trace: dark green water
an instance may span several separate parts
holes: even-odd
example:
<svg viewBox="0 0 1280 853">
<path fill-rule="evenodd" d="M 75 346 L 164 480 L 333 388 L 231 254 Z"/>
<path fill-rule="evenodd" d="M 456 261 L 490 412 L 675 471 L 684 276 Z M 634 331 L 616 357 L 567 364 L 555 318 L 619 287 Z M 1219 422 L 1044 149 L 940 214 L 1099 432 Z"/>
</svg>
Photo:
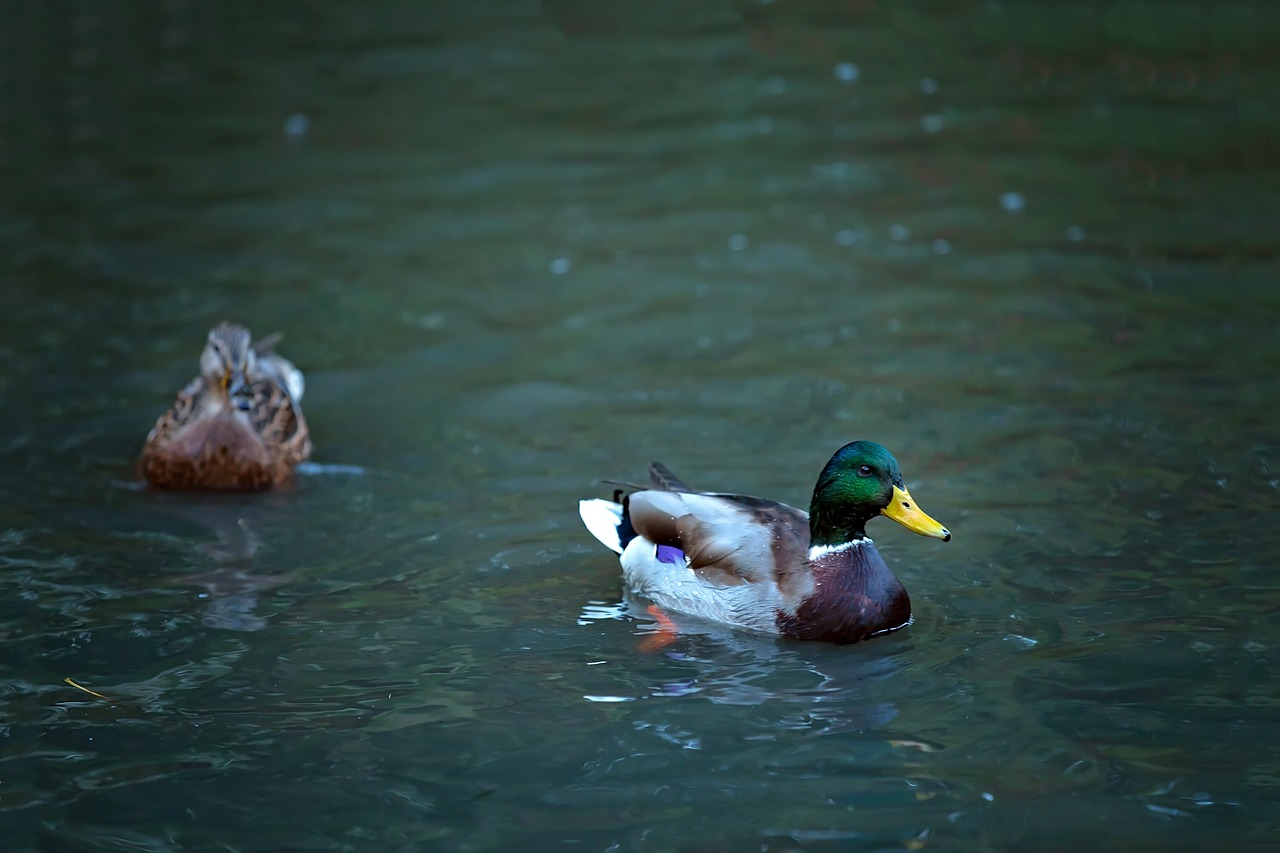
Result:
<svg viewBox="0 0 1280 853">
<path fill-rule="evenodd" d="M 0 6 L 0 825 L 6 850 L 415 850 L 1273 849 L 1280 829 L 1280 451 L 1274 400 L 1279 389 L 1280 51 L 1270 5 L 1134 2 L 313 4 L 87 3 Z M 903 633 L 848 648 L 693 632 L 657 654 L 640 649 L 653 624 L 623 610 L 618 563 L 580 528 L 575 501 L 609 494 L 597 477 L 637 478 L 658 457 L 696 484 L 803 503 L 831 450 L 854 437 L 880 440 L 897 453 L 913 493 L 956 537 L 946 546 L 879 521 L 871 531 L 913 596 L 917 624 Z M 143 436 L 193 370 L 206 329 L 223 317 L 287 335 L 283 351 L 304 369 L 318 465 L 289 492 L 252 497 L 187 497 L 128 488 Z M 104 702 L 63 683 L 68 677 L 113 699 Z"/>
</svg>

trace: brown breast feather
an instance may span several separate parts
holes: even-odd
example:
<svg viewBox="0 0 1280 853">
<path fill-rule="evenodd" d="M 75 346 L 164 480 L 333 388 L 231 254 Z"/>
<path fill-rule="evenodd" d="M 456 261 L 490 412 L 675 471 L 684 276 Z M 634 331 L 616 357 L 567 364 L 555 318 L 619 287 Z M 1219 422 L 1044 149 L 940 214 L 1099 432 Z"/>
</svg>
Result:
<svg viewBox="0 0 1280 853">
<path fill-rule="evenodd" d="M 310 453 L 311 445 L 306 424 L 299 407 L 280 386 L 266 379 L 253 382 L 253 405 L 247 416 L 228 410 L 210 410 L 203 381 L 197 380 L 181 391 L 173 407 L 160 418 L 147 441 L 140 461 L 143 476 L 155 487 L 173 489 L 262 489 L 281 484 Z"/>
<path fill-rule="evenodd" d="M 909 621 L 911 613 L 910 600 L 904 587 L 884 562 L 872 542 L 868 539 L 863 545 L 827 554 L 811 564 L 814 584 L 812 591 L 792 612 L 778 612 L 777 622 L 780 633 L 799 639 L 853 643 L 885 631 L 902 627 Z"/>
</svg>

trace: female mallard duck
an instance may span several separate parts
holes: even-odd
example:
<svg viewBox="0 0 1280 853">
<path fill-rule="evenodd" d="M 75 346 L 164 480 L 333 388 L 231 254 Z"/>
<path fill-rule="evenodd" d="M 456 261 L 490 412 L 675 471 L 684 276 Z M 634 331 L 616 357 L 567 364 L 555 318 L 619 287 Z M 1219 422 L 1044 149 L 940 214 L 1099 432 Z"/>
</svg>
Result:
<svg viewBox="0 0 1280 853">
<path fill-rule="evenodd" d="M 223 323 L 210 330 L 200 361 L 200 375 L 181 390 L 172 408 L 160 417 L 145 443 L 140 462 L 142 474 L 152 486 L 169 489 L 265 489 L 281 484 L 312 451 L 308 430 L 300 405 L 304 384 L 302 373 L 291 363 L 271 350 L 281 337 L 278 332 L 252 346 L 249 330 L 237 324 Z"/>
<path fill-rule="evenodd" d="M 801 639 L 851 643 L 907 626 L 911 619 L 909 596 L 864 532 L 867 521 L 883 514 L 917 533 L 949 541 L 949 531 L 918 508 L 904 486 L 897 461 L 882 445 L 858 440 L 837 450 L 817 480 L 808 513 L 774 501 L 740 495 L 691 491 L 659 462 L 650 464 L 651 488 L 640 487 L 616 500 L 580 500 L 580 514 L 590 533 L 619 555 L 627 585 L 662 607 L 740 627 Z"/>
</svg>

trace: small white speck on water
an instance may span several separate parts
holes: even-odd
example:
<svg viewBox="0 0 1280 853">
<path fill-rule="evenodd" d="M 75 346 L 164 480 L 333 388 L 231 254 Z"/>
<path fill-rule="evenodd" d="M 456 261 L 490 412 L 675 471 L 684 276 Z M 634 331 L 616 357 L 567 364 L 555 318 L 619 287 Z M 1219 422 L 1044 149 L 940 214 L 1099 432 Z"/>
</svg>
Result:
<svg viewBox="0 0 1280 853">
<path fill-rule="evenodd" d="M 856 235 L 854 231 L 847 229 L 842 229 L 836 233 L 835 238 L 840 245 L 848 246 L 853 245 L 856 241 Z"/>
<path fill-rule="evenodd" d="M 943 129 L 945 123 L 943 117 L 938 114 L 930 114 L 922 117 L 921 122 L 922 129 L 927 133 L 937 133 Z"/>
<path fill-rule="evenodd" d="M 1026 203 L 1024 196 L 1020 193 L 1013 191 L 1002 193 L 999 200 L 1001 208 L 1007 212 L 1014 213 L 1019 213 L 1024 210 Z"/>
<path fill-rule="evenodd" d="M 285 119 L 283 127 L 284 137 L 291 143 L 301 142 L 309 133 L 311 122 L 307 115 L 300 113 L 294 113 Z"/>
<path fill-rule="evenodd" d="M 732 251 L 743 251 L 749 246 L 749 239 L 744 235 L 736 234 L 729 237 L 728 242 L 729 249 Z"/>
<path fill-rule="evenodd" d="M 981 797 L 986 801 L 991 802 L 995 799 L 994 795 L 988 792 L 982 792 Z"/>
<path fill-rule="evenodd" d="M 557 275 L 563 275 L 570 271 L 572 265 L 569 258 L 555 258 L 549 265 L 550 272 Z"/>
<path fill-rule="evenodd" d="M 436 330 L 444 328 L 447 322 L 447 315 L 443 312 L 438 311 L 420 315 L 408 313 L 402 315 L 402 319 L 406 324 L 429 330 Z"/>
<path fill-rule="evenodd" d="M 948 254 L 952 251 L 952 247 L 949 241 L 940 238 L 934 240 L 932 244 L 932 249 L 935 254 L 942 255 Z"/>
<path fill-rule="evenodd" d="M 860 77 L 860 69 L 856 64 L 845 62 L 841 62 L 834 66 L 833 73 L 836 79 L 842 83 L 851 84 L 857 82 Z"/>
<path fill-rule="evenodd" d="M 1073 225 L 1066 229 L 1066 236 L 1069 241 L 1076 242 L 1084 241 L 1086 235 L 1085 231 L 1081 226 Z"/>
<path fill-rule="evenodd" d="M 919 84 L 919 90 L 921 94 L 928 95 L 932 95 L 937 93 L 939 89 L 939 86 L 937 82 L 931 78 L 923 78 Z"/>
<path fill-rule="evenodd" d="M 907 226 L 899 224 L 894 224 L 889 226 L 888 233 L 891 239 L 901 242 L 909 239 L 911 235 L 911 231 Z"/>
</svg>

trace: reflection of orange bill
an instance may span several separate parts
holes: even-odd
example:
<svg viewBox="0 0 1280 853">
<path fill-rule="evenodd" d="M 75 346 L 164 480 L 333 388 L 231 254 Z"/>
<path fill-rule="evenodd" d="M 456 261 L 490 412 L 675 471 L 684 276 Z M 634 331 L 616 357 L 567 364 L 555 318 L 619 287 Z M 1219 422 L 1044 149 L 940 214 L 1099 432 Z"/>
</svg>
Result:
<svg viewBox="0 0 1280 853">
<path fill-rule="evenodd" d="M 640 645 L 639 649 L 643 652 L 655 652 L 671 644 L 678 635 L 678 628 L 675 623 L 660 610 L 657 605 L 650 605 L 647 609 L 648 614 L 653 617 L 658 624 L 659 630 L 647 637 Z"/>
<path fill-rule="evenodd" d="M 881 510 L 881 514 L 903 525 L 914 532 L 922 535 L 949 541 L 952 536 L 945 527 L 918 508 L 906 489 L 894 486 L 892 499 L 889 505 Z"/>
</svg>

